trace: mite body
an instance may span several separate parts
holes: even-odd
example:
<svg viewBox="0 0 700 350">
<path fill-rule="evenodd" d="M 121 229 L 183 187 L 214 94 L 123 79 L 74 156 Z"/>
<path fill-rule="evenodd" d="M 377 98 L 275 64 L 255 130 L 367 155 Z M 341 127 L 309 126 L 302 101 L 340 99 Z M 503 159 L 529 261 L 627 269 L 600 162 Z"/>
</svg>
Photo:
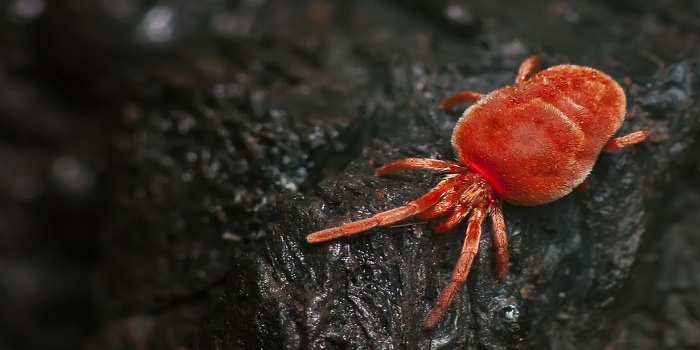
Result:
<svg viewBox="0 0 700 350">
<path fill-rule="evenodd" d="M 467 231 L 461 254 L 448 285 L 443 289 L 435 305 L 424 319 L 423 328 L 432 329 L 446 312 L 467 276 L 479 245 L 482 221 L 490 215 L 496 255 L 496 274 L 499 279 L 506 274 L 509 260 L 502 201 L 520 205 L 539 205 L 559 199 L 584 183 L 601 151 L 620 148 L 643 141 L 650 135 L 649 131 L 640 131 L 616 138 L 612 138 L 624 121 L 626 101 L 622 88 L 609 76 L 592 68 L 563 64 L 539 72 L 540 60 L 534 55 L 521 64 L 515 83 L 485 95 L 474 91 L 461 92 L 442 101 L 440 107 L 446 111 L 471 100 L 475 102 L 457 122 L 451 141 L 457 158 L 456 162 L 419 158 L 409 158 L 393 161 L 375 170 L 375 175 L 382 176 L 399 170 L 422 169 L 446 173 L 444 179 L 425 195 L 401 207 L 382 212 L 372 217 L 316 232 L 306 237 L 309 243 L 317 243 L 356 234 L 378 226 L 387 225 L 414 215 L 424 218 L 439 218 L 436 232 L 446 232 L 468 217 Z"/>
<path fill-rule="evenodd" d="M 560 65 L 540 72 L 526 80 L 490 93 L 466 110 L 456 125 L 452 141 L 458 160 L 485 178 L 501 198 L 514 204 L 535 205 L 546 203 L 566 195 L 586 179 L 601 151 L 621 125 L 625 117 L 626 99 L 622 88 L 609 76 L 591 68 L 568 65 Z"/>
</svg>

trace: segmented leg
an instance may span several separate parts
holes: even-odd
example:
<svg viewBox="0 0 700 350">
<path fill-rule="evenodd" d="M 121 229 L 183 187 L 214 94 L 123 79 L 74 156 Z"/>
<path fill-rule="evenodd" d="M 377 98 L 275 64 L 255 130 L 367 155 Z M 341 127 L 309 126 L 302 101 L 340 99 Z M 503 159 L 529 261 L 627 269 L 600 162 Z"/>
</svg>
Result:
<svg viewBox="0 0 700 350">
<path fill-rule="evenodd" d="M 521 64 L 518 71 L 515 82 L 520 83 L 530 78 L 531 75 L 539 71 L 540 71 L 540 65 L 541 61 L 538 56 L 533 55 L 528 58 L 524 61 Z"/>
<path fill-rule="evenodd" d="M 454 207 L 449 216 L 435 228 L 436 233 L 444 233 L 450 230 L 460 223 L 469 213 L 472 207 L 471 205 L 459 205 Z"/>
<path fill-rule="evenodd" d="M 496 260 L 496 275 L 498 279 L 504 278 L 508 271 L 509 254 L 508 247 L 508 239 L 506 231 L 506 227 L 502 210 L 502 205 L 500 201 L 494 201 L 490 208 L 490 215 L 492 223 L 492 231 Z"/>
<path fill-rule="evenodd" d="M 422 212 L 417 215 L 419 218 L 428 219 L 434 218 L 445 213 L 456 205 L 460 198 L 461 193 L 455 189 L 451 189 L 453 190 L 448 191 L 439 202 L 430 208 Z"/>
<path fill-rule="evenodd" d="M 488 209 L 484 206 L 479 206 L 474 209 L 470 217 L 466 236 L 460 257 L 453 272 L 450 283 L 445 287 L 438 298 L 436 304 L 430 311 L 423 321 L 423 327 L 426 329 L 434 328 L 442 317 L 449 307 L 460 288 L 466 280 L 474 258 L 478 250 L 481 231 L 481 225 L 486 215 Z"/>
<path fill-rule="evenodd" d="M 395 160 L 380 167 L 375 170 L 375 176 L 383 176 L 396 171 L 405 170 L 418 169 L 431 170 L 439 172 L 444 172 L 453 173 L 462 172 L 467 169 L 464 165 L 454 162 L 425 158 L 405 158 L 403 159 Z"/>
<path fill-rule="evenodd" d="M 443 110 L 447 111 L 452 109 L 467 102 L 473 102 L 477 101 L 485 96 L 485 94 L 480 92 L 472 91 L 464 91 L 450 96 L 444 99 L 439 103 L 439 107 Z"/>
<path fill-rule="evenodd" d="M 425 210 L 437 203 L 443 196 L 446 192 L 455 186 L 456 178 L 451 176 L 443 180 L 425 195 L 400 207 L 379 213 L 369 218 L 348 223 L 340 226 L 319 231 L 311 234 L 306 237 L 309 243 L 317 243 L 332 240 L 340 237 L 349 236 L 365 231 L 374 227 L 387 225 L 412 216 Z"/>
<path fill-rule="evenodd" d="M 651 134 L 651 130 L 644 130 L 631 133 L 620 137 L 614 138 L 610 140 L 604 145 L 603 150 L 612 150 L 621 148 L 641 142 L 647 139 Z"/>
</svg>

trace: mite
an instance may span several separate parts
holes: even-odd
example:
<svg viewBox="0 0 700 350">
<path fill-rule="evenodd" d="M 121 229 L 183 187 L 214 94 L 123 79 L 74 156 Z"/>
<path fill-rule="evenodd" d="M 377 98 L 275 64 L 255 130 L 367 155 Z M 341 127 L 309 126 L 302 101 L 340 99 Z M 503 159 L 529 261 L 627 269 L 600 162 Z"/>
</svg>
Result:
<svg viewBox="0 0 700 350">
<path fill-rule="evenodd" d="M 540 71 L 540 58 L 532 55 L 521 64 L 514 84 L 486 94 L 473 91 L 464 91 L 447 98 L 440 103 L 442 110 L 450 110 L 467 102 L 476 102 L 465 111 L 456 124 L 451 141 L 458 161 L 447 161 L 423 158 L 408 158 L 393 161 L 376 169 L 375 175 L 382 176 L 401 170 L 422 169 L 447 174 L 436 186 L 423 196 L 400 207 L 376 214 L 372 217 L 316 232 L 307 236 L 308 243 L 318 243 L 357 234 L 378 226 L 384 226 L 412 216 L 429 219 L 440 218 L 435 232 L 442 233 L 453 228 L 464 219 L 469 219 L 462 251 L 450 280 L 423 321 L 423 328 L 434 328 L 447 310 L 466 279 L 479 246 L 482 221 L 490 215 L 496 260 L 496 274 L 499 279 L 506 276 L 509 258 L 506 228 L 501 203 L 532 206 L 551 202 L 564 196 L 579 186 L 583 188 L 595 162 L 602 151 L 617 149 L 644 141 L 651 133 L 647 130 L 634 132 L 624 136 L 613 138 L 623 122 L 626 111 L 626 97 L 620 85 L 603 72 L 587 67 L 572 65 L 559 65 Z"/>
</svg>

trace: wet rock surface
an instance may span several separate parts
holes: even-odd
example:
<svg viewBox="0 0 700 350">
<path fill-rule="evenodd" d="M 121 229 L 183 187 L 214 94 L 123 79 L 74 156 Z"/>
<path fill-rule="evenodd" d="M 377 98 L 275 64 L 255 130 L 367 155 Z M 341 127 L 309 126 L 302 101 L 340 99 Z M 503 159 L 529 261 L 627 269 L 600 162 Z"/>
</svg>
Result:
<svg viewBox="0 0 700 350">
<path fill-rule="evenodd" d="M 700 343 L 693 334 L 700 328 L 694 296 L 700 288 L 692 215 L 698 211 L 697 160 L 700 72 L 697 37 L 687 34 L 699 25 L 691 5 L 675 3 L 664 6 L 624 1 L 518 4 L 491 1 L 431 3 L 363 1 L 339 4 L 323 1 L 174 2 L 128 7 L 126 2 L 83 2 L 47 3 L 34 15 L 16 1 L 2 32 L 3 86 L 4 163 L 0 209 L 6 230 L 3 283 L 8 291 L 2 344 L 10 348 L 235 348 L 572 348 L 694 348 Z M 487 92 L 513 82 L 519 62 L 531 54 L 541 54 L 545 67 L 562 63 L 589 65 L 605 71 L 621 83 L 628 95 L 628 118 L 620 133 L 648 128 L 654 132 L 649 142 L 602 155 L 591 176 L 589 190 L 539 207 L 504 206 L 511 256 L 509 276 L 496 282 L 489 222 L 468 281 L 436 330 L 423 331 L 419 324 L 448 280 L 460 251 L 465 225 L 444 234 L 435 234 L 430 223 L 415 219 L 318 246 L 305 243 L 306 234 L 396 207 L 422 195 L 440 180 L 438 174 L 407 172 L 381 178 L 373 176 L 374 167 L 407 156 L 453 159 L 449 138 L 460 113 L 439 111 L 437 101 L 455 91 L 470 89 Z M 54 335 L 40 342 L 30 334 Z M 32 313 L 42 316 L 25 320 L 18 316 Z"/>
</svg>

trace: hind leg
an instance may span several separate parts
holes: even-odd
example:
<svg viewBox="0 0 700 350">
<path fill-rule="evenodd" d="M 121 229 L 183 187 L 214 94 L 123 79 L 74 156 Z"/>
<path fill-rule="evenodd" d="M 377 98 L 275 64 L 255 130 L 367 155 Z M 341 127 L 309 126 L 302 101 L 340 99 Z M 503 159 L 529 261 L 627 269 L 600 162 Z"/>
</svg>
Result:
<svg viewBox="0 0 700 350">
<path fill-rule="evenodd" d="M 644 130 L 631 133 L 620 137 L 614 138 L 610 140 L 604 145 L 603 150 L 612 150 L 621 148 L 638 143 L 646 140 L 651 134 L 651 130 Z"/>
<path fill-rule="evenodd" d="M 515 80 L 516 84 L 523 82 L 530 78 L 531 75 L 539 71 L 540 71 L 540 65 L 541 61 L 538 56 L 531 56 L 521 63 Z"/>
</svg>

